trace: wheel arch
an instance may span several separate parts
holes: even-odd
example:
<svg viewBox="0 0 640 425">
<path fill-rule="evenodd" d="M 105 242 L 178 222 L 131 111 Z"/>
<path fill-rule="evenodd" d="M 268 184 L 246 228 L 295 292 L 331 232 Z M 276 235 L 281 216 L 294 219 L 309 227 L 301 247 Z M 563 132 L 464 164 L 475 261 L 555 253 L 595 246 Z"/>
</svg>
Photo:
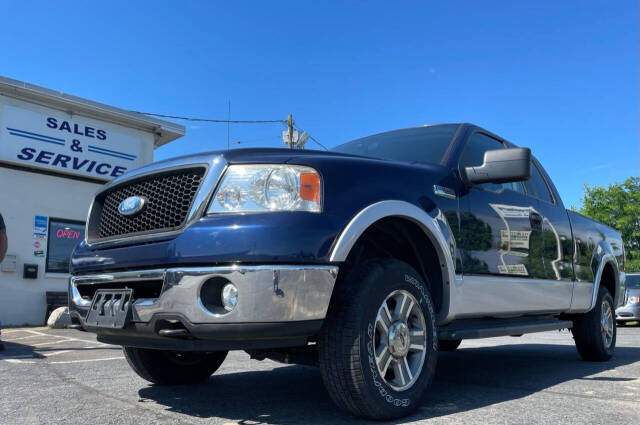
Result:
<svg viewBox="0 0 640 425">
<path fill-rule="evenodd" d="M 616 258 L 610 245 L 602 240 L 598 245 L 594 253 L 594 261 L 597 265 L 590 306 L 589 310 L 593 309 L 596 304 L 600 284 L 609 290 L 614 301 L 614 308 L 617 308 L 620 297 L 621 296 L 619 266 Z"/>
<path fill-rule="evenodd" d="M 451 307 L 453 303 L 451 286 L 455 283 L 455 267 L 452 254 L 455 247 L 452 236 L 445 218 L 440 212 L 435 219 L 418 207 L 406 201 L 392 200 L 378 202 L 368 206 L 355 215 L 342 231 L 331 252 L 330 258 L 332 262 L 346 262 L 363 238 L 375 231 L 380 224 L 389 225 L 393 224 L 403 226 L 409 229 L 421 230 L 417 232 L 410 232 L 413 246 L 413 253 L 417 258 L 418 263 L 429 259 L 420 258 L 421 254 L 415 250 L 415 243 L 428 243 L 427 252 L 436 253 L 441 279 L 438 283 L 441 287 L 440 298 L 441 307 L 438 312 L 437 322 L 444 323 L 451 319 L 453 311 Z M 427 281 L 429 277 L 424 275 L 424 269 L 420 271 L 420 266 L 408 261 Z"/>
</svg>

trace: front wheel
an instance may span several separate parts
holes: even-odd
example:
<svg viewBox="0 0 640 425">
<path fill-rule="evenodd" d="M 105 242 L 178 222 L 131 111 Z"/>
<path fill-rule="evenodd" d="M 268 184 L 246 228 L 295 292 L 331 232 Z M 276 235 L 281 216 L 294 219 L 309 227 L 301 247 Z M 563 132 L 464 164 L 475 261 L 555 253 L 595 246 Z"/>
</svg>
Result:
<svg viewBox="0 0 640 425">
<path fill-rule="evenodd" d="M 616 340 L 616 325 L 614 304 L 612 296 L 605 287 L 601 286 L 599 288 L 596 306 L 589 312 L 581 315 L 574 320 L 572 331 L 578 352 L 584 361 L 608 361 L 612 356 L 615 348 Z"/>
<path fill-rule="evenodd" d="M 318 342 L 320 358 L 321 375 L 331 398 L 343 410 L 357 416 L 377 420 L 397 418 L 409 414 L 419 406 L 422 395 L 432 380 L 437 358 L 437 341 L 435 313 L 429 290 L 412 267 L 400 261 L 388 259 L 379 259 L 365 262 L 351 270 L 337 286 Z"/>
<path fill-rule="evenodd" d="M 227 351 L 206 352 L 190 351 L 174 351 L 147 349 L 131 347 L 123 347 L 126 360 L 134 371 L 142 378 L 152 383 L 169 385 L 188 384 L 193 384 L 203 381 L 213 374 L 220 366 L 226 357 Z"/>
</svg>

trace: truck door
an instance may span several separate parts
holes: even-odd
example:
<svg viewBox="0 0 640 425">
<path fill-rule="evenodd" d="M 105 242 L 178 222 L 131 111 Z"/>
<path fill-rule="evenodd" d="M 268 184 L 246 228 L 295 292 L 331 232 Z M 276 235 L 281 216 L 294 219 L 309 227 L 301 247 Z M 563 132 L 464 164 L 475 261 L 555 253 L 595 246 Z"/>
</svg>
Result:
<svg viewBox="0 0 640 425">
<path fill-rule="evenodd" d="M 539 199 L 538 211 L 541 217 L 543 247 L 544 279 L 563 283 L 564 285 L 555 284 L 555 294 L 558 298 L 559 307 L 569 308 L 571 301 L 571 294 L 573 286 L 573 271 L 572 258 L 574 249 L 573 244 L 571 226 L 567 213 L 562 202 L 555 189 L 552 183 L 538 162 L 534 160 L 532 164 L 532 176 L 530 180 L 525 182 L 527 195 Z M 558 293 L 564 289 L 564 295 Z"/>
<path fill-rule="evenodd" d="M 486 184 L 469 186 L 461 193 L 460 212 L 462 264 L 463 274 L 457 295 L 462 303 L 460 312 L 464 315 L 517 313 L 546 311 L 549 307 L 549 301 L 539 296 L 545 292 L 539 283 L 545 276 L 543 257 L 542 229 L 543 219 L 539 211 L 539 200 L 527 195 L 522 181 L 502 184 Z M 482 165 L 485 151 L 506 148 L 504 142 L 477 130 L 469 137 L 459 161 L 460 168 Z"/>
</svg>

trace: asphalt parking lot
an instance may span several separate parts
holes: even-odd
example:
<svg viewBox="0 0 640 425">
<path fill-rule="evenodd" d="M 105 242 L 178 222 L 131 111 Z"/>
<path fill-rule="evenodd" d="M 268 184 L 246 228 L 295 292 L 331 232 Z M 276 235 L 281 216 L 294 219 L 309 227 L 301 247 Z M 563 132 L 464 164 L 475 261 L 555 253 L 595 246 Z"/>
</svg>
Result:
<svg viewBox="0 0 640 425">
<path fill-rule="evenodd" d="M 333 405 L 323 387 L 319 372 L 316 368 L 250 360 L 244 352 L 232 352 L 219 371 L 204 384 L 188 387 L 162 387 L 148 384 L 130 370 L 119 347 L 101 344 L 90 334 L 69 330 L 52 330 L 44 328 L 15 328 L 3 330 L 4 351 L 0 352 L 0 424 L 63 423 L 67 424 L 162 423 L 253 424 L 339 424 L 360 422 L 339 412 Z M 569 332 L 549 332 L 522 336 L 465 341 L 457 352 L 441 354 L 433 387 L 416 414 L 397 423 L 524 424 L 606 424 L 640 424 L 640 327 L 626 327 L 618 329 L 618 347 L 614 359 L 607 363 L 586 363 L 579 359 Z"/>
</svg>

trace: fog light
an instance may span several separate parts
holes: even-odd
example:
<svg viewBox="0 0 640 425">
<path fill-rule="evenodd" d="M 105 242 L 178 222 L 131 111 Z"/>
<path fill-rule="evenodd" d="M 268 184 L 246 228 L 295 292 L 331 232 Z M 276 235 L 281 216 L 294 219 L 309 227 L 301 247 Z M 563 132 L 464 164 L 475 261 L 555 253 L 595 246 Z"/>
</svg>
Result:
<svg viewBox="0 0 640 425">
<path fill-rule="evenodd" d="M 238 300 L 238 290 L 233 284 L 229 283 L 222 288 L 221 297 L 222 303 L 226 311 L 232 311 L 237 304 Z"/>
</svg>

